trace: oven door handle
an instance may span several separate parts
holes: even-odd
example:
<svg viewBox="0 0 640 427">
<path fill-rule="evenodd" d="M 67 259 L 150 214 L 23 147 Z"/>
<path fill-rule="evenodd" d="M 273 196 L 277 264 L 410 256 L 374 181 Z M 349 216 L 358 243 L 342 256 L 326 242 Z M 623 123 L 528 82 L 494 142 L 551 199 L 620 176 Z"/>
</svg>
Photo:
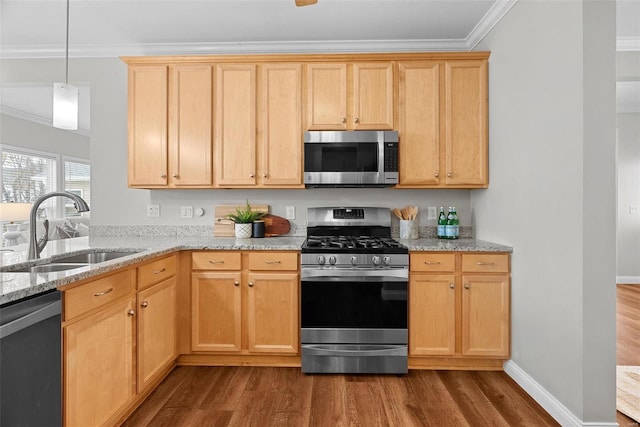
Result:
<svg viewBox="0 0 640 427">
<path fill-rule="evenodd" d="M 360 281 L 383 282 L 404 282 L 408 281 L 408 269 L 393 269 L 389 270 L 365 269 L 308 269 L 302 268 L 301 273 L 301 279 L 322 279 L 328 281 Z"/>
<path fill-rule="evenodd" d="M 330 345 L 306 344 L 301 346 L 306 355 L 313 356 L 332 356 L 351 357 L 374 356 L 407 356 L 407 345 Z"/>
</svg>

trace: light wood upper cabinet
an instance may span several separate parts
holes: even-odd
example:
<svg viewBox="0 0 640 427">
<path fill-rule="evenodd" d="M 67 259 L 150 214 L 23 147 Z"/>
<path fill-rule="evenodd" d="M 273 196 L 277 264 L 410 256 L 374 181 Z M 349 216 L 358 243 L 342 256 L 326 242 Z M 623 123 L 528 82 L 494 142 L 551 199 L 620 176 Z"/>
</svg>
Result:
<svg viewBox="0 0 640 427">
<path fill-rule="evenodd" d="M 163 187 L 206 187 L 212 185 L 212 141 L 211 132 L 212 110 L 212 66 L 207 64 L 158 66 L 134 65 L 129 68 L 129 186 L 146 188 Z"/>
<path fill-rule="evenodd" d="M 207 187 L 213 184 L 212 164 L 213 160 L 212 155 L 212 66 L 207 64 L 179 65 L 170 67 L 169 141 L 169 180 L 171 186 L 180 187 L 195 187 L 202 186 Z"/>
<path fill-rule="evenodd" d="M 381 130 L 394 128 L 393 66 L 392 62 L 374 63 L 312 63 L 306 65 L 306 129 L 313 130 Z"/>
<path fill-rule="evenodd" d="M 257 183 L 256 176 L 256 64 L 223 64 L 216 66 L 216 79 L 215 90 L 216 94 L 215 111 L 215 166 L 216 186 L 224 187 L 229 186 L 253 186 Z"/>
<path fill-rule="evenodd" d="M 302 165 L 303 152 L 302 137 L 302 64 L 265 64 L 259 66 L 260 76 L 258 87 L 259 108 L 258 117 L 258 126 L 259 156 L 258 181 L 260 186 L 267 188 L 287 188 L 304 187 Z"/>
<path fill-rule="evenodd" d="M 168 182 L 168 150 L 167 119 L 168 97 L 168 65 L 130 65 L 128 71 L 128 136 L 129 140 L 128 151 L 128 174 L 129 186 L 166 186 Z"/>
<path fill-rule="evenodd" d="M 485 188 L 488 184 L 488 163 L 487 60 L 460 60 L 456 61 L 411 61 L 398 63 L 398 127 L 400 143 L 399 148 L 399 187 L 416 188 Z"/>
<path fill-rule="evenodd" d="M 445 106 L 444 110 L 445 114 L 444 126 L 445 132 L 446 174 L 445 183 L 451 186 L 463 185 L 474 186 L 488 186 L 488 105 L 487 82 L 487 60 L 483 61 L 445 61 Z"/>
</svg>

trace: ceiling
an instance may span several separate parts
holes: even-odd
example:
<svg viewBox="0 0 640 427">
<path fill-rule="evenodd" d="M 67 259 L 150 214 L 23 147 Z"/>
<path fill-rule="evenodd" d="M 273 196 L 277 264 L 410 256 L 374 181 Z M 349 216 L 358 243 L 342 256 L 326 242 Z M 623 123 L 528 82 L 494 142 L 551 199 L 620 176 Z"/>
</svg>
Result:
<svg viewBox="0 0 640 427">
<path fill-rule="evenodd" d="M 249 53 L 406 51 L 471 50 L 509 10 L 517 0 L 320 0 L 313 6 L 296 7 L 294 0 L 70 0 L 70 24 L 69 47 L 70 57 L 113 57 L 135 55 Z M 66 0 L 0 0 L 0 58 L 63 58 L 65 53 Z M 617 0 L 618 50 L 640 51 L 640 0 Z M 15 113 L 29 108 L 19 90 L 4 86 L 0 102 L 3 112 Z M 30 87 L 29 99 L 47 100 L 46 107 L 27 113 L 50 123 L 49 100 L 50 83 Z M 88 133 L 88 101 L 84 117 L 80 116 L 80 126 Z M 89 88 L 80 88 L 81 95 L 84 89 L 87 98 Z"/>
</svg>

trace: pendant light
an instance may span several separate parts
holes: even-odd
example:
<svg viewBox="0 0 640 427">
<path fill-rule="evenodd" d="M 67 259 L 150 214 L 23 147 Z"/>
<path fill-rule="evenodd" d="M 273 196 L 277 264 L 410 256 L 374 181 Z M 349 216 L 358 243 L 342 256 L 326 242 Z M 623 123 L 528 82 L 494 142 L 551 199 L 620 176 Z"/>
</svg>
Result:
<svg viewBox="0 0 640 427">
<path fill-rule="evenodd" d="M 53 127 L 68 130 L 78 130 L 78 88 L 68 84 L 69 40 L 69 0 L 66 0 L 66 34 L 65 75 L 65 83 L 54 83 L 53 88 Z"/>
</svg>

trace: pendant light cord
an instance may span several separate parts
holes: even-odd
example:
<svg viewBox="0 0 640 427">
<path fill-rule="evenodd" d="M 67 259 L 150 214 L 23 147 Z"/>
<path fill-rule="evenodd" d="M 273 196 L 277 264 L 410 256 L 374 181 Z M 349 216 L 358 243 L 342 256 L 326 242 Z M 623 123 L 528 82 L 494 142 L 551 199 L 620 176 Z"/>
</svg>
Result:
<svg viewBox="0 0 640 427">
<path fill-rule="evenodd" d="M 69 0 L 67 0 L 66 9 L 66 53 L 65 58 L 66 56 L 65 69 L 65 76 L 66 74 L 65 80 L 66 84 L 68 84 L 69 78 L 68 79 L 69 73 L 68 68 L 69 56 Z"/>
</svg>

